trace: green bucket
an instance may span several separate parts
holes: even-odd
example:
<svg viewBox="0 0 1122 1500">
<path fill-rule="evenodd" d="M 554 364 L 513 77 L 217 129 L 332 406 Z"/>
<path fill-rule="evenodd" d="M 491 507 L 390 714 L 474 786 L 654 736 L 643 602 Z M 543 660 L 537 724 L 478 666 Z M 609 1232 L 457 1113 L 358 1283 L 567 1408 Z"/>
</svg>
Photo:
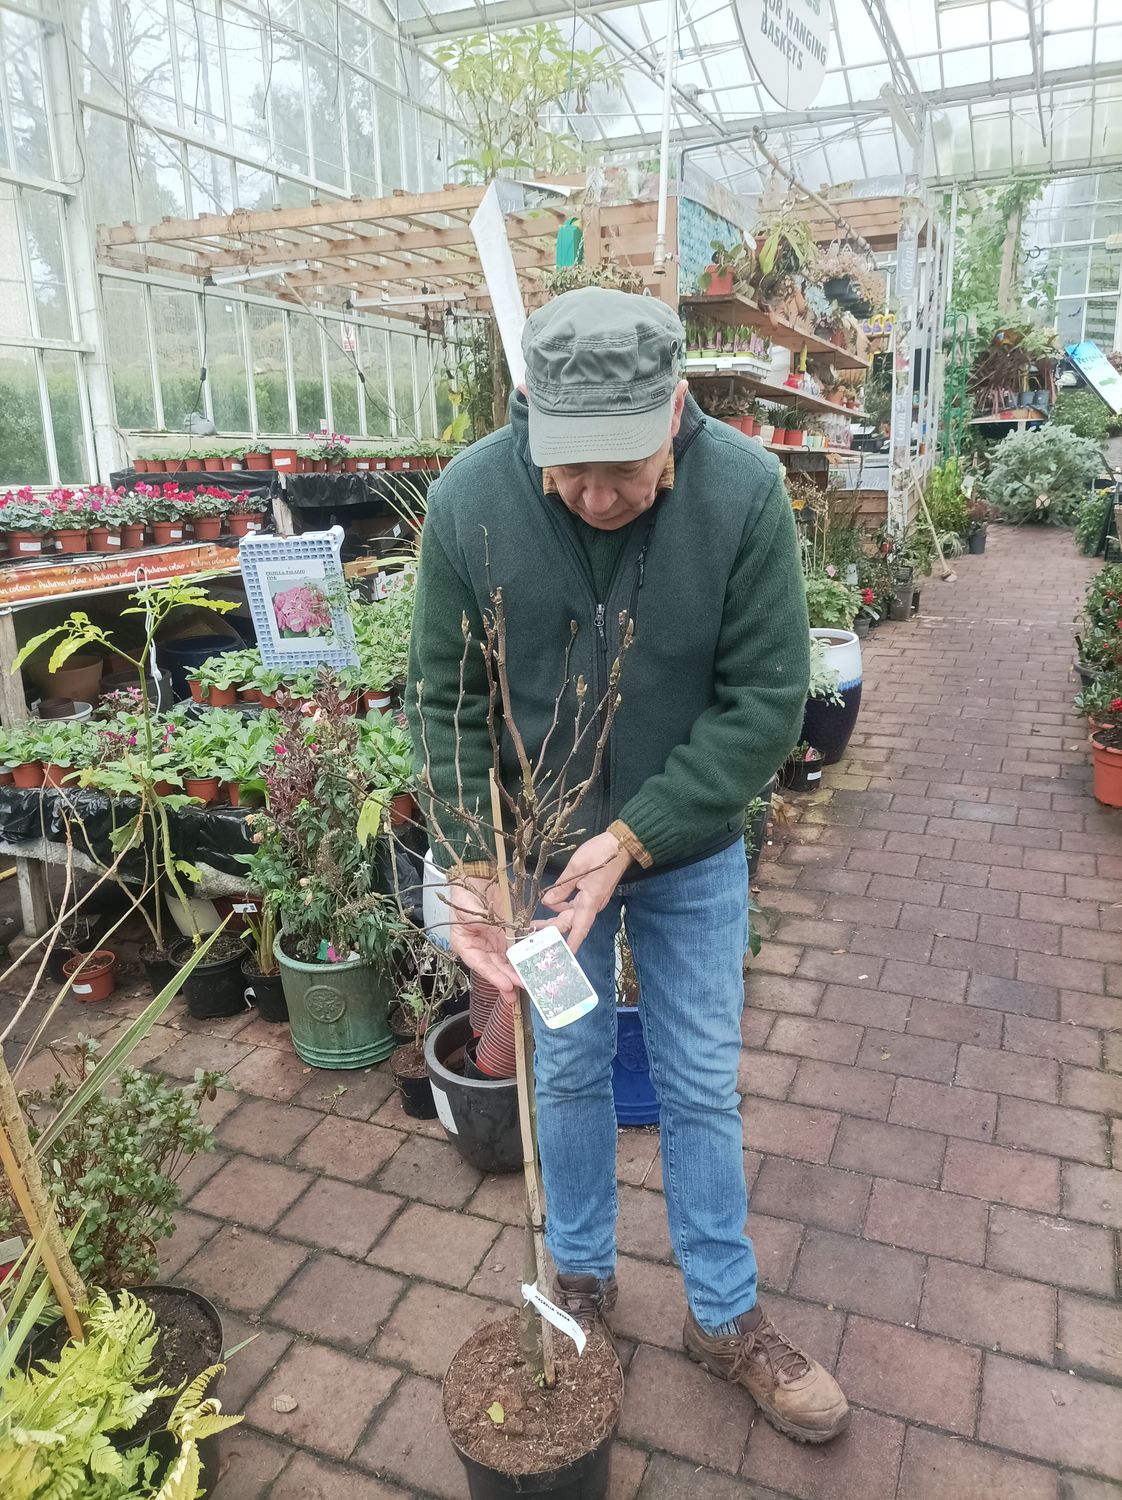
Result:
<svg viewBox="0 0 1122 1500">
<path fill-rule="evenodd" d="M 279 964 L 295 1050 L 305 1062 L 324 1069 L 356 1069 L 382 1061 L 395 1049 L 396 1040 L 386 1021 L 389 1008 L 396 996 L 389 974 L 358 959 L 332 963 L 306 963 L 289 957 L 281 947 L 282 934 L 277 935 L 273 952 Z"/>
</svg>

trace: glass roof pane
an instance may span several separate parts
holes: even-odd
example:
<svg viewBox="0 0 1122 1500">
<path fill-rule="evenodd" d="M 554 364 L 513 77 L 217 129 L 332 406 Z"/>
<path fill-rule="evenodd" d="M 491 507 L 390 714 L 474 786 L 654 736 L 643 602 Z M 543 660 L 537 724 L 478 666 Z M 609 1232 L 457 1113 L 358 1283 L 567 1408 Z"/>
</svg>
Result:
<svg viewBox="0 0 1122 1500">
<path fill-rule="evenodd" d="M 980 45 L 990 39 L 989 5 L 965 5 L 942 11 L 941 20 L 942 41 L 944 50 Z"/>
<path fill-rule="evenodd" d="M 953 51 L 943 54 L 943 65 L 945 86 L 949 88 L 969 84 L 989 81 L 991 77 L 990 64 L 990 50 L 988 46 L 979 46 L 973 49 Z"/>
<path fill-rule="evenodd" d="M 1122 60 L 1122 25 L 1112 25 L 1110 26 L 1100 26 L 1095 33 L 1095 60 L 1098 65 L 1110 61 L 1114 62 Z"/>
<path fill-rule="evenodd" d="M 1010 147 L 1009 116 L 1007 106 L 1003 106 L 1001 113 L 973 119 L 974 152 L 978 171 L 989 172 L 1002 169 L 1008 160 Z"/>
<path fill-rule="evenodd" d="M 1096 18 L 1096 0 L 1044 0 L 1044 27 L 1048 32 L 1063 28 L 1094 26 Z"/>
<path fill-rule="evenodd" d="M 996 43 L 992 49 L 993 74 L 996 78 L 1025 76 L 1032 72 L 1032 57 L 1030 43 L 1026 40 Z"/>
<path fill-rule="evenodd" d="M 1029 37 L 1029 32 L 1027 13 L 1023 4 L 1010 3 L 1010 0 L 997 0 L 990 7 L 991 34 L 995 41 Z"/>
<path fill-rule="evenodd" d="M 861 0 L 835 0 L 837 31 L 846 63 L 850 66 L 878 61 L 884 58 L 884 51 Z"/>
<path fill-rule="evenodd" d="M 1046 70 L 1086 66 L 1093 55 L 1093 34 L 1089 29 L 1058 34 L 1046 34 L 1043 41 L 1043 65 Z"/>
<path fill-rule="evenodd" d="M 919 0 L 901 5 L 898 0 L 891 0 L 888 7 L 891 19 L 905 53 L 912 59 L 919 54 L 935 52 L 940 47 L 935 17 L 935 7 L 931 0 Z"/>
<path fill-rule="evenodd" d="M 845 76 L 843 72 L 826 73 L 820 92 L 815 101 L 815 107 L 822 107 L 849 103 L 849 95 L 846 87 Z"/>
</svg>

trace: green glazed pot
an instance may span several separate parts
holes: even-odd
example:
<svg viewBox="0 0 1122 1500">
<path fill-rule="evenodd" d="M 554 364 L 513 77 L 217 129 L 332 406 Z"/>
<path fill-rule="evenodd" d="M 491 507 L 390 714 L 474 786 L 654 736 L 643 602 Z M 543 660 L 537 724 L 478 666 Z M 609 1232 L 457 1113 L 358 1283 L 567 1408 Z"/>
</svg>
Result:
<svg viewBox="0 0 1122 1500">
<path fill-rule="evenodd" d="M 382 1061 L 395 1049 L 396 1040 L 387 1023 L 388 1009 L 396 998 L 389 976 L 359 959 L 332 963 L 306 963 L 289 957 L 283 950 L 279 933 L 273 951 L 281 970 L 281 977 L 295 1051 L 305 1062 L 326 1069 L 356 1069 Z"/>
</svg>

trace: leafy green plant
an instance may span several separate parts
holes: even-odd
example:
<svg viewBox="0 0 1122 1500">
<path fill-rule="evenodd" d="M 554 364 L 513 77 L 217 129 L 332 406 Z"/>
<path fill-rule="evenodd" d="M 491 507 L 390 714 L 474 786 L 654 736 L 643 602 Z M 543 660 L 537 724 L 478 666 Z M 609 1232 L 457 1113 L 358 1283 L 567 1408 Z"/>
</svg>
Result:
<svg viewBox="0 0 1122 1500">
<path fill-rule="evenodd" d="M 150 1281 L 158 1267 L 157 1242 L 174 1234 L 173 1216 L 181 1194 L 175 1179 L 194 1155 L 213 1150 L 213 1129 L 199 1118 L 202 1103 L 227 1086 L 221 1073 L 197 1071 L 194 1084 L 182 1089 L 159 1075 L 125 1067 L 118 1075 L 115 1090 L 99 1090 L 77 1117 L 53 1140 L 46 1155 L 47 1181 L 62 1230 L 73 1235 L 71 1253 L 80 1274 L 89 1284 L 111 1289 Z M 89 1076 L 102 1051 L 98 1040 L 79 1038 L 72 1072 L 61 1072 L 47 1092 L 34 1091 L 21 1097 L 33 1146 L 41 1134 L 37 1116 L 57 1111 Z M 0 1190 L 0 1235 L 28 1232 L 16 1207 Z"/>
<path fill-rule="evenodd" d="M 277 733 L 273 714 L 255 719 L 241 719 L 240 723 L 230 725 L 228 734 L 224 729 L 220 744 L 210 750 L 211 762 L 216 768 L 216 772 L 223 780 L 239 784 L 261 781 L 274 762 Z"/>
<path fill-rule="evenodd" d="M 503 170 L 567 171 L 584 161 L 584 147 L 571 130 L 556 130 L 547 123 L 554 113 L 586 113 L 593 90 L 615 89 L 621 80 L 621 65 L 612 60 L 606 47 L 580 49 L 553 24 L 536 24 L 514 30 L 472 34 L 438 47 L 434 57 L 445 70 L 464 138 L 475 153 L 456 163 L 479 181 L 489 181 Z"/>
<path fill-rule="evenodd" d="M 756 256 L 753 248 L 742 242 L 731 247 L 716 239 L 711 242 L 711 267 L 718 275 L 733 274 L 733 292 L 743 292 L 749 288 L 756 270 Z M 708 267 L 699 277 L 699 286 L 703 292 L 708 293 L 712 279 L 711 273 Z"/>
<path fill-rule="evenodd" d="M 807 223 L 788 209 L 783 209 L 757 230 L 757 258 L 760 291 L 774 296 L 780 293 L 785 283 L 802 272 L 814 262 L 816 255 L 816 246 Z"/>
<path fill-rule="evenodd" d="M 1114 502 L 1113 491 L 1107 488 L 1095 488 L 1079 502 L 1074 521 L 1074 538 L 1080 552 L 1089 556 L 1094 554 L 1103 535 L 1107 516 Z"/>
<path fill-rule="evenodd" d="M 984 484 L 986 500 L 998 519 L 1016 525 L 1031 522 L 1066 525 L 1074 519 L 1092 481 L 1101 474 L 1103 457 L 1096 443 L 1077 435 L 1070 428 L 1050 424 L 1038 430 L 1010 434 L 995 448 Z"/>
<path fill-rule="evenodd" d="M 960 537 L 968 537 L 970 524 L 967 506 L 967 498 L 962 486 L 962 467 L 958 458 L 950 457 L 932 469 L 927 480 L 925 494 L 933 525 L 940 534 L 953 533 Z"/>
<path fill-rule="evenodd" d="M 860 600 L 857 590 L 844 583 L 840 578 L 832 577 L 825 573 L 812 573 L 804 578 L 810 628 L 832 628 L 849 630 L 860 606 Z"/>
<path fill-rule="evenodd" d="M 1084 688 L 1076 695 L 1073 706 L 1078 714 L 1101 721 L 1113 710 L 1112 705 L 1122 698 L 1122 671 L 1104 671 L 1090 686 Z"/>
<path fill-rule="evenodd" d="M 838 670 L 829 663 L 829 646 L 819 637 L 812 636 L 810 644 L 810 674 L 807 699 L 818 699 L 834 705 L 841 705 L 844 701 L 838 687 Z"/>
<path fill-rule="evenodd" d="M 113 1298 L 101 1291 L 90 1306 L 85 1339 L 66 1343 L 56 1360 L 44 1361 L 26 1372 L 13 1360 L 4 1375 L 0 1405 L 0 1492 L 9 1500 L 196 1500 L 201 1474 L 198 1441 L 238 1424 L 240 1416 L 222 1416 L 218 1401 L 203 1394 L 224 1366 L 208 1367 L 180 1393 L 166 1425 L 179 1443 L 179 1452 L 162 1476 L 159 1455 L 151 1451 L 149 1437 L 130 1443 L 129 1438 L 158 1401 L 174 1394 L 154 1367 L 157 1339 L 154 1311 L 126 1292 Z"/>
<path fill-rule="evenodd" d="M 256 920 L 247 917 L 243 938 L 249 947 L 258 972 L 264 976 L 274 976 L 280 972 L 274 953 L 274 945 L 278 929 L 276 905 L 273 893 L 265 892 L 260 901 Z"/>
<path fill-rule="evenodd" d="M 1051 423 L 1069 428 L 1078 436 L 1088 439 L 1100 445 L 1106 442 L 1111 426 L 1111 413 L 1106 404 L 1096 392 L 1087 389 L 1069 390 L 1060 390 L 1052 409 Z"/>
</svg>

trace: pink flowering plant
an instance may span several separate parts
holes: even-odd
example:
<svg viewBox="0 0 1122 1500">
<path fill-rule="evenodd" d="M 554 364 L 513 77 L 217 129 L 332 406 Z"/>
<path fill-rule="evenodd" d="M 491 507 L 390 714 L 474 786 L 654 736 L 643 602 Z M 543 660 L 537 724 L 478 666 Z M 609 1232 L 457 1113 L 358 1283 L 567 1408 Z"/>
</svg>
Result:
<svg viewBox="0 0 1122 1500">
<path fill-rule="evenodd" d="M 52 518 L 51 508 L 44 497 L 36 497 L 29 485 L 15 491 L 9 490 L 0 499 L 0 528 L 9 533 L 22 532 L 41 534 L 51 530 Z"/>
<path fill-rule="evenodd" d="M 266 508 L 266 503 L 261 491 L 252 489 L 230 492 L 229 499 L 229 510 L 225 513 L 237 516 L 258 516 L 263 514 Z"/>
<path fill-rule="evenodd" d="M 315 460 L 331 462 L 340 462 L 349 455 L 350 436 L 333 432 L 328 434 L 322 433 L 308 433 L 307 456 Z"/>
<path fill-rule="evenodd" d="M 204 485 L 195 490 L 192 498 L 184 504 L 191 516 L 202 518 L 215 518 L 224 516 L 229 513 L 232 507 L 232 497 L 228 491 L 219 487 Z"/>
<path fill-rule="evenodd" d="M 330 636 L 334 628 L 330 603 L 326 595 L 312 583 L 307 583 L 282 589 L 273 595 L 273 605 L 278 631 L 282 639 Z"/>
</svg>

